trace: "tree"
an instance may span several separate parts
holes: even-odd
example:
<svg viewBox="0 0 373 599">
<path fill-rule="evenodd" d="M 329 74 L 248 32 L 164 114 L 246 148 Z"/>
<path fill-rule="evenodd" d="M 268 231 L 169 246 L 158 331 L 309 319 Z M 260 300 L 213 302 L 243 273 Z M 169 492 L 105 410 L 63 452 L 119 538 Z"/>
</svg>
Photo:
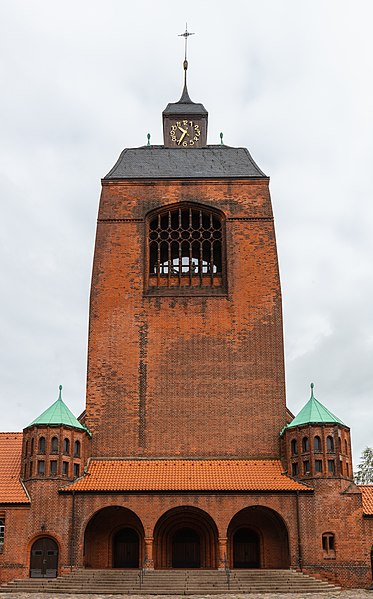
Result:
<svg viewBox="0 0 373 599">
<path fill-rule="evenodd" d="M 360 463 L 358 466 L 358 469 L 355 475 L 355 482 L 358 484 L 368 484 L 373 483 L 373 449 L 370 447 L 366 447 L 361 454 Z"/>
</svg>

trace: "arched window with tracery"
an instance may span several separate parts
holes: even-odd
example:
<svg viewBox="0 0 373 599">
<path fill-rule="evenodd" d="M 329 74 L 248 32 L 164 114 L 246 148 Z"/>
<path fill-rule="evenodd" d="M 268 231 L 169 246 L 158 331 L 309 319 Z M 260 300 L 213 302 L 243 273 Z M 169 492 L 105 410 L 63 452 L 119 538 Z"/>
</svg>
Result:
<svg viewBox="0 0 373 599">
<path fill-rule="evenodd" d="M 224 285 L 224 225 L 222 215 L 214 210 L 196 205 L 181 204 L 177 206 L 168 207 L 150 215 L 147 221 L 148 241 L 148 289 L 166 288 L 175 290 L 198 289 L 202 288 L 207 292 L 214 290 L 221 290 Z"/>
</svg>

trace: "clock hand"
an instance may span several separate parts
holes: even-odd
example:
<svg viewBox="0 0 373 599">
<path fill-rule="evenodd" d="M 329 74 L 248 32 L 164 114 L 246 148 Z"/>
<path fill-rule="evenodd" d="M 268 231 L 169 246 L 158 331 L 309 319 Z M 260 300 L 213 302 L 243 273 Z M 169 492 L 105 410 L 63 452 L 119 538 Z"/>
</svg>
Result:
<svg viewBox="0 0 373 599">
<path fill-rule="evenodd" d="M 187 132 L 188 131 L 182 130 L 184 131 L 182 135 L 178 141 L 179 142 L 177 142 L 179 146 L 185 136 Z"/>
<path fill-rule="evenodd" d="M 178 126 L 178 129 L 183 132 L 186 133 L 187 133 L 187 130 L 185 130 Z"/>
</svg>

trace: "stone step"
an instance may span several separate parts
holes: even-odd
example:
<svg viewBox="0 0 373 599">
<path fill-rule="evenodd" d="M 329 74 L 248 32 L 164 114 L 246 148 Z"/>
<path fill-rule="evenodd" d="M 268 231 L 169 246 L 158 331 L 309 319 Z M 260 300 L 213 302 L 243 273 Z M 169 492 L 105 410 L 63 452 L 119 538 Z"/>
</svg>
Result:
<svg viewBox="0 0 373 599">
<path fill-rule="evenodd" d="M 140 570 L 89 570 L 77 570 L 65 576 L 53 579 L 24 579 L 16 580 L 0 588 L 0 592 L 9 592 L 14 591 L 31 593 L 42 592 L 81 594 L 87 593 L 114 594 L 140 594 L 155 595 L 166 594 L 173 595 L 188 594 L 193 595 L 202 594 L 252 593 L 257 592 L 288 593 L 297 592 L 303 593 L 335 591 L 339 588 L 301 573 L 289 570 L 230 570 L 229 587 L 225 570 L 163 570 L 147 571 L 143 576 Z"/>
</svg>

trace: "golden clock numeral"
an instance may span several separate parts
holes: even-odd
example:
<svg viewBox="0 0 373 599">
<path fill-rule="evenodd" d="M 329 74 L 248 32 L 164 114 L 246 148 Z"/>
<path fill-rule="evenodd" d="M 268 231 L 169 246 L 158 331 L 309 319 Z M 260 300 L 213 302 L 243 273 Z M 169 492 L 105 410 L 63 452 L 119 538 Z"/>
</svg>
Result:
<svg viewBox="0 0 373 599">
<path fill-rule="evenodd" d="M 177 127 L 181 126 L 181 121 L 177 122 L 176 121 L 176 125 Z"/>
<path fill-rule="evenodd" d="M 190 126 L 193 127 L 193 121 L 189 121 Z"/>
<path fill-rule="evenodd" d="M 185 141 L 181 144 L 185 147 L 188 145 L 186 141 Z"/>
<path fill-rule="evenodd" d="M 195 124 L 194 127 L 195 130 L 199 130 L 199 125 L 197 124 Z"/>
<path fill-rule="evenodd" d="M 171 131 L 175 131 L 176 129 L 176 125 L 172 125 L 171 127 Z"/>
<path fill-rule="evenodd" d="M 192 140 L 190 140 L 189 144 L 192 145 L 194 145 L 194 141 Z"/>
<path fill-rule="evenodd" d="M 174 136 L 172 137 L 171 138 L 172 141 L 176 141 L 176 137 Z"/>
<path fill-rule="evenodd" d="M 188 121 L 187 120 L 183 120 L 183 125 L 186 126 L 188 125 Z"/>
</svg>

